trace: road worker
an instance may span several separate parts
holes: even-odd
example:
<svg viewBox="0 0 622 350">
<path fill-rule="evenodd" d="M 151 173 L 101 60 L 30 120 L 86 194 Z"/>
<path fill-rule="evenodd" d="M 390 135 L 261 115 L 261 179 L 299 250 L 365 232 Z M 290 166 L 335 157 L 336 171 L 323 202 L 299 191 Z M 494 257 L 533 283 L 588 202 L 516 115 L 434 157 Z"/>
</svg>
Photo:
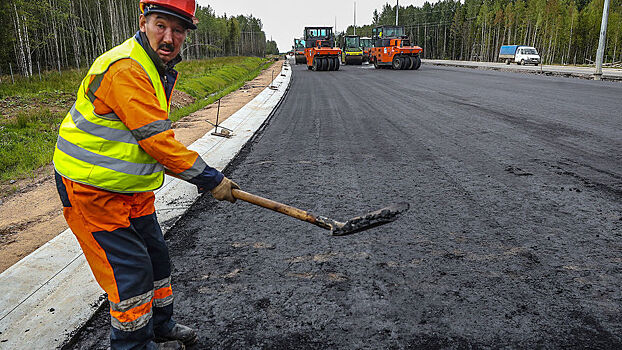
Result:
<svg viewBox="0 0 622 350">
<path fill-rule="evenodd" d="M 217 200 L 235 201 L 231 190 L 239 187 L 217 170 L 208 166 L 200 156 L 175 140 L 169 117 L 171 97 L 178 75 L 173 67 L 181 61 L 180 50 L 189 30 L 196 29 L 195 0 L 140 0 L 139 30 L 136 35 L 96 59 L 80 86 L 75 104 L 61 124 L 54 156 L 57 186 L 64 208 L 64 215 L 72 231 L 77 238 L 96 280 L 108 295 L 111 319 L 111 350 L 145 349 L 181 349 L 197 343 L 197 333 L 192 329 L 173 321 L 173 292 L 171 286 L 171 269 L 168 250 L 155 214 L 153 191 L 163 185 L 165 171 L 196 185 L 200 192 L 210 191 Z"/>
</svg>

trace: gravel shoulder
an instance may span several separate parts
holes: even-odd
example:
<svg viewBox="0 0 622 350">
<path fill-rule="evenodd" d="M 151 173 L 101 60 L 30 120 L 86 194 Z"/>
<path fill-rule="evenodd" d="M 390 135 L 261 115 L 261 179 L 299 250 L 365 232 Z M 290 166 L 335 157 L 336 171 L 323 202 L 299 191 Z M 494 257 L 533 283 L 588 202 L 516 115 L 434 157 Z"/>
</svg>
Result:
<svg viewBox="0 0 622 350">
<path fill-rule="evenodd" d="M 558 76 L 579 78 L 593 80 L 594 78 L 595 67 L 586 66 L 558 65 L 518 65 L 514 63 L 510 64 L 495 62 L 479 62 L 469 61 L 443 60 L 425 59 L 423 63 L 431 65 L 460 67 L 487 70 L 494 70 L 510 72 L 515 72 L 537 74 L 551 76 Z M 622 68 L 603 68 L 603 72 L 602 79 L 610 81 L 622 81 Z"/>
</svg>

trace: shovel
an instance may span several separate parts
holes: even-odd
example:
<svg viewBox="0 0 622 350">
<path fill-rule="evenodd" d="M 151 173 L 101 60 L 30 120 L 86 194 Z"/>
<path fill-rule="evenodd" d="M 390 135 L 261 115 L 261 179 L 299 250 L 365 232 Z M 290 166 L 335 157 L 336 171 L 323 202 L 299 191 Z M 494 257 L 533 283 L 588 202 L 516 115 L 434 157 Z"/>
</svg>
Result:
<svg viewBox="0 0 622 350">
<path fill-rule="evenodd" d="M 397 203 L 382 209 L 359 216 L 343 222 L 336 221 L 332 219 L 316 215 L 306 211 L 274 201 L 246 192 L 233 188 L 232 193 L 235 198 L 252 204 L 278 212 L 286 215 L 315 225 L 330 231 L 332 236 L 344 236 L 356 233 L 394 221 L 403 213 L 409 209 L 409 204 L 405 202 Z"/>
</svg>

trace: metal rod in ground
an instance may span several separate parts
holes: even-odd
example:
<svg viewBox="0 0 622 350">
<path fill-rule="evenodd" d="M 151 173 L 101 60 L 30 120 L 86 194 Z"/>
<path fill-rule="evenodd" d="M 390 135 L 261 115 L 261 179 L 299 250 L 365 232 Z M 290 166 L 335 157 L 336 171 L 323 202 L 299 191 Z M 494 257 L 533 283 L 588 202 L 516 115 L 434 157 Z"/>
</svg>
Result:
<svg viewBox="0 0 622 350">
<path fill-rule="evenodd" d="M 218 107 L 217 112 L 216 123 L 215 124 L 209 121 L 206 121 L 214 127 L 214 132 L 213 130 L 212 135 L 226 138 L 230 138 L 231 136 L 231 132 L 233 132 L 233 130 L 223 127 L 219 125 L 219 118 L 221 102 L 221 99 L 218 100 Z M 222 129 L 219 133 L 218 128 Z"/>
<path fill-rule="evenodd" d="M 219 114 L 221 103 L 221 99 L 218 100 L 217 115 L 215 129 L 216 134 L 218 132 L 219 120 Z"/>
<path fill-rule="evenodd" d="M 594 74 L 594 80 L 601 80 L 602 76 L 602 68 L 604 57 L 604 52 L 606 44 L 606 39 L 608 20 L 609 5 L 610 1 L 609 0 L 605 0 L 604 5 L 602 21 L 601 26 L 599 44 L 597 53 L 596 64 L 596 70 Z"/>
</svg>

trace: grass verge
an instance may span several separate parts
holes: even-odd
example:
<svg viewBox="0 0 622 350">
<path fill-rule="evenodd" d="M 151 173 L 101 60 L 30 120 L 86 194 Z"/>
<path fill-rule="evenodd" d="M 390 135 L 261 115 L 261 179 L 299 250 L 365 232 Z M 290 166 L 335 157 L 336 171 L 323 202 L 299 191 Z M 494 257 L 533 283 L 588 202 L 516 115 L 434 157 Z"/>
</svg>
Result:
<svg viewBox="0 0 622 350">
<path fill-rule="evenodd" d="M 181 76 L 177 89 L 187 93 L 196 99 L 194 103 L 171 112 L 170 119 L 174 122 L 186 116 L 203 108 L 217 100 L 240 88 L 248 81 L 252 80 L 259 75 L 262 71 L 270 66 L 273 62 L 265 59 L 252 57 L 230 57 L 188 62 L 183 62 L 178 66 Z"/>
<path fill-rule="evenodd" d="M 58 132 L 58 127 L 64 115 L 51 112 L 49 108 L 39 108 L 34 110 L 19 112 L 17 116 L 6 121 L 0 122 L 0 183 L 9 180 L 22 178 L 29 175 L 34 175 L 34 170 L 47 164 L 51 161 Z"/>
<path fill-rule="evenodd" d="M 7 83 L 5 78 L 0 86 L 0 186 L 9 181 L 35 176 L 37 169 L 51 162 L 60 123 L 75 100 L 75 92 L 86 71 L 77 69 L 61 73 L 51 72 L 38 77 L 17 79 L 15 84 Z M 180 72 L 180 78 L 175 89 L 185 92 L 196 99 L 195 103 L 171 112 L 171 120 L 176 121 L 204 107 L 218 99 L 240 88 L 246 82 L 253 79 L 273 62 L 265 59 L 252 57 L 227 57 L 204 60 L 183 62 L 176 67 Z"/>
</svg>

